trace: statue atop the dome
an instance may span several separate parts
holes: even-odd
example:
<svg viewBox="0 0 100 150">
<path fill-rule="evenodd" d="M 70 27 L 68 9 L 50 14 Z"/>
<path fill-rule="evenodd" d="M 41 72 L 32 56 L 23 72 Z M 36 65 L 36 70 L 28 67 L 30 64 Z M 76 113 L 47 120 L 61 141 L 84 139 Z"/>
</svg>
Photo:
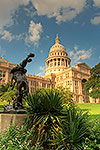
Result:
<svg viewBox="0 0 100 150">
<path fill-rule="evenodd" d="M 22 100 L 24 96 L 26 96 L 29 90 L 28 83 L 27 79 L 25 73 L 26 75 L 27 70 L 25 68 L 28 62 L 30 62 L 33 60 L 29 57 L 34 57 L 34 54 L 30 53 L 26 58 L 27 59 L 25 59 L 18 65 L 11 70 L 12 77 L 11 82 L 11 87 L 14 79 L 14 85 L 17 84 L 17 95 L 16 99 L 13 104 L 13 109 L 22 109 L 23 107 Z"/>
<path fill-rule="evenodd" d="M 60 40 L 57 33 L 56 40 L 55 38 L 56 43 L 60 43 Z"/>
</svg>

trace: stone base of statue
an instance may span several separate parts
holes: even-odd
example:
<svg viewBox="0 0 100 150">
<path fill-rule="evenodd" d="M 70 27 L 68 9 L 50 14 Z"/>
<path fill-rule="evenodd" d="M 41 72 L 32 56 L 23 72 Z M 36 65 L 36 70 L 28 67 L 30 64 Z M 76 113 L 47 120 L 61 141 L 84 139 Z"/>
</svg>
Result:
<svg viewBox="0 0 100 150">
<path fill-rule="evenodd" d="M 27 116 L 27 114 L 21 114 L 17 113 L 19 114 L 14 113 L 16 114 L 12 113 L 2 113 L 0 110 L 0 132 L 8 128 L 10 124 L 10 123 L 12 119 L 12 124 L 13 124 L 17 123 L 15 124 L 19 125 L 23 124 L 24 120 Z"/>
<path fill-rule="evenodd" d="M 2 107 L 4 107 L 4 111 L 1 112 L 4 113 L 8 113 L 13 114 L 11 113 L 16 114 L 22 114 L 26 113 L 26 109 L 25 111 L 24 107 L 22 107 L 14 108 L 13 105 L 7 104 Z"/>
</svg>

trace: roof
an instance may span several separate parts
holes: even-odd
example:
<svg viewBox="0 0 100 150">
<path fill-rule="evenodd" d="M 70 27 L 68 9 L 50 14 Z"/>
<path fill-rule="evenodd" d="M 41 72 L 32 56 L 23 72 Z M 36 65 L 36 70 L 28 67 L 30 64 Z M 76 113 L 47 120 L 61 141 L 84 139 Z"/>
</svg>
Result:
<svg viewBox="0 0 100 150">
<path fill-rule="evenodd" d="M 9 61 L 5 59 L 3 58 L 5 57 L 0 57 L 0 63 L 12 65 L 16 66 L 15 65 L 17 64 L 12 63 Z"/>
<path fill-rule="evenodd" d="M 87 68 L 91 70 L 91 67 L 86 64 L 85 62 L 82 62 L 77 64 L 74 66 L 78 67 L 76 66 L 81 67 Z"/>
<path fill-rule="evenodd" d="M 50 52 L 62 51 L 66 53 L 66 50 L 63 45 L 60 44 L 60 40 L 58 36 L 58 33 L 57 36 L 55 40 L 55 44 L 51 47 Z"/>
</svg>

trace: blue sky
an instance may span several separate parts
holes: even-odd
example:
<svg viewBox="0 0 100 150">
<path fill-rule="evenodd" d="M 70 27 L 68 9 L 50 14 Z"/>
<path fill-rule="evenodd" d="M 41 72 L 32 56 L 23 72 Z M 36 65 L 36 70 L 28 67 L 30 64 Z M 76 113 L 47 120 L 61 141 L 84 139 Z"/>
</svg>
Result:
<svg viewBox="0 0 100 150">
<path fill-rule="evenodd" d="M 72 61 L 70 66 L 73 66 L 80 61 L 79 56 L 83 57 L 82 58 L 81 62 L 86 62 L 91 68 L 100 62 L 100 0 L 49 0 L 51 1 L 45 0 L 0 0 L 0 56 L 2 56 L 6 59 L 14 63 L 19 64 L 30 52 L 35 54 L 35 56 L 30 64 L 27 65 L 27 69 L 29 74 L 44 75 L 45 67 L 45 61 L 48 55 L 50 48 L 55 42 L 55 38 L 57 33 L 58 33 L 60 40 L 61 44 L 65 47 L 68 54 Z"/>
</svg>

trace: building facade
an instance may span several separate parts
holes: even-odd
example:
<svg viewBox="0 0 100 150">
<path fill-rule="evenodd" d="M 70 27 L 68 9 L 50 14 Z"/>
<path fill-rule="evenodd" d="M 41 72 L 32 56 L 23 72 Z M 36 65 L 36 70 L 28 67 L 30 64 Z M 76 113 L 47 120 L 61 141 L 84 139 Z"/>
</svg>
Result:
<svg viewBox="0 0 100 150">
<path fill-rule="evenodd" d="M 100 99 L 94 99 L 90 97 L 87 96 L 85 91 L 84 90 L 84 84 L 88 79 L 90 76 L 90 72 L 91 68 L 84 62 L 85 63 L 80 63 L 75 65 L 75 68 L 71 67 L 71 59 L 69 58 L 67 53 L 66 50 L 63 45 L 60 44 L 60 40 L 58 36 L 58 34 L 55 40 L 55 44 L 52 46 L 48 55 L 48 57 L 45 62 L 46 62 L 46 69 L 45 76 L 42 77 L 34 75 L 30 75 L 28 74 L 26 75 L 28 80 L 29 86 L 29 91 L 30 93 L 34 92 L 34 89 L 37 88 L 51 88 L 52 86 L 56 87 L 59 86 L 68 87 L 73 94 L 73 98 L 75 102 L 80 103 L 89 103 L 87 102 L 94 103 L 100 103 Z M 2 57 L 0 59 L 0 75 L 2 79 L 1 78 L 0 84 L 2 84 L 6 83 L 11 80 L 10 70 L 17 64 L 12 64 L 12 63 L 6 60 Z"/>
</svg>

